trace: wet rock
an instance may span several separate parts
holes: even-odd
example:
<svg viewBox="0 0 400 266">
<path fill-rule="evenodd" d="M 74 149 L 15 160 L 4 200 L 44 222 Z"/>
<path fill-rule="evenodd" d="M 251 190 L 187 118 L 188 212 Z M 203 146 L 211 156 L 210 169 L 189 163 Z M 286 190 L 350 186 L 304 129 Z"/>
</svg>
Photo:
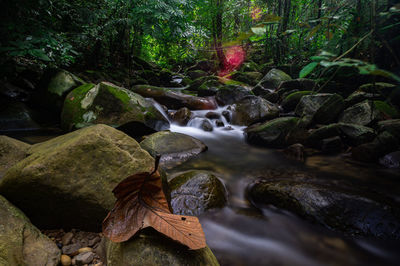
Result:
<svg viewBox="0 0 400 266">
<path fill-rule="evenodd" d="M 27 156 L 27 152 L 31 145 L 25 143 L 15 139 L 6 136 L 0 135 L 0 179 L 7 170 L 14 165 Z"/>
<path fill-rule="evenodd" d="M 225 86 L 223 87 L 217 92 L 216 97 L 217 102 L 221 105 L 228 105 L 236 103 L 248 96 L 253 95 L 253 93 L 249 90 L 241 86 L 228 85 L 230 86 Z"/>
<path fill-rule="evenodd" d="M 214 99 L 212 98 L 198 97 L 181 93 L 165 88 L 157 87 L 146 85 L 136 85 L 131 88 L 131 90 L 145 97 L 149 97 L 166 106 L 171 109 L 178 109 L 184 107 L 186 107 L 192 110 L 199 110 L 216 109 L 217 105 Z"/>
<path fill-rule="evenodd" d="M 223 122 L 224 121 L 222 121 L 218 119 L 219 120 L 215 120 L 215 123 L 216 127 L 224 127 L 225 126 Z"/>
<path fill-rule="evenodd" d="M 389 239 L 400 239 L 400 221 L 399 210 L 393 202 L 381 195 L 368 192 L 364 189 L 360 189 L 356 186 L 349 184 L 344 184 L 340 181 L 335 180 L 333 181 L 323 180 L 307 177 L 303 178 L 291 176 L 287 178 L 260 180 L 251 185 L 247 193 L 255 205 L 260 206 L 264 204 L 272 204 L 278 207 L 289 210 L 301 216 L 335 230 L 344 232 L 350 235 L 356 235 Z"/>
<path fill-rule="evenodd" d="M 162 166 L 170 167 L 188 160 L 206 150 L 207 150 L 207 146 L 199 140 L 190 136 L 184 134 L 167 131 L 162 131 L 153 134 L 145 138 L 140 144 L 142 148 L 150 153 L 154 157 L 158 154 L 162 155 L 160 161 Z"/>
<path fill-rule="evenodd" d="M 53 69 L 48 71 L 44 74 L 42 79 L 39 85 L 39 89 L 35 95 L 33 95 L 32 100 L 38 106 L 55 112 L 59 114 L 61 112 L 66 95 L 75 88 L 85 83 L 77 77 L 71 73 L 67 71 L 58 69 Z"/>
<path fill-rule="evenodd" d="M 278 117 L 279 113 L 278 107 L 274 104 L 260 97 L 254 96 L 248 96 L 244 98 L 239 102 L 233 106 L 234 111 L 232 117 L 232 123 L 238 125 L 244 125 L 248 126 L 256 122 L 260 122 Z"/>
<path fill-rule="evenodd" d="M 373 102 L 367 100 L 362 102 L 348 108 L 343 111 L 343 113 L 339 119 L 339 122 L 354 124 L 366 126 L 371 125 L 379 120 L 381 120 L 384 118 L 384 114 L 378 110 L 375 106 Z"/>
<path fill-rule="evenodd" d="M 353 159 L 360 161 L 367 162 L 377 162 L 379 158 L 395 150 L 399 147 L 400 141 L 387 131 L 383 131 L 371 142 L 362 144 L 352 149 L 352 153 L 351 154 Z"/>
<path fill-rule="evenodd" d="M 79 250 L 81 246 L 79 243 L 74 243 L 72 244 L 68 244 L 70 245 L 63 246 L 62 251 L 62 253 L 67 255 L 74 256 L 78 254 L 79 254 Z"/>
<path fill-rule="evenodd" d="M 60 260 L 60 251 L 56 245 L 48 238 L 42 234 L 35 226 L 31 224 L 28 218 L 18 209 L 9 202 L 2 196 L 0 196 L 0 265 L 42 265 L 57 266 Z"/>
<path fill-rule="evenodd" d="M 316 89 L 317 89 L 317 85 L 315 81 L 310 79 L 302 78 L 298 78 L 300 79 L 294 79 L 281 82 L 278 89 L 280 91 L 284 89 L 292 90 L 307 91 L 312 91 Z"/>
<path fill-rule="evenodd" d="M 287 112 L 294 111 L 294 110 L 302 97 L 306 95 L 309 95 L 313 93 L 312 91 L 299 91 L 291 93 L 285 97 L 281 104 L 281 105 L 285 112 Z"/>
<path fill-rule="evenodd" d="M 148 265 L 187 265 L 210 266 L 218 266 L 219 264 L 211 250 L 207 247 L 199 250 L 188 250 L 188 248 L 179 244 L 172 240 L 149 228 L 141 231 L 138 235 L 125 242 L 119 243 L 114 243 L 108 240 L 103 242 L 105 247 L 108 266 L 125 266 Z"/>
<path fill-rule="evenodd" d="M 213 126 L 209 120 L 207 119 L 203 119 L 205 120 L 202 120 L 200 127 L 202 129 L 205 131 L 211 132 L 212 130 L 213 132 Z"/>
<path fill-rule="evenodd" d="M 383 97 L 379 94 L 375 93 L 368 93 L 361 91 L 357 91 L 349 95 L 345 100 L 345 106 L 348 107 L 349 107 L 364 101 L 367 100 L 379 100 Z"/>
<path fill-rule="evenodd" d="M 63 236 L 61 241 L 63 246 L 65 246 L 71 243 L 71 241 L 74 236 L 75 235 L 71 232 L 69 232 L 67 233 Z"/>
<path fill-rule="evenodd" d="M 189 86 L 188 90 L 197 92 L 199 89 L 203 84 L 207 85 L 215 84 L 219 84 L 219 78 L 216 76 L 203 76 L 205 77 L 200 77 L 190 82 L 189 81 Z"/>
<path fill-rule="evenodd" d="M 352 146 L 356 146 L 372 141 L 376 136 L 376 135 L 373 129 L 364 126 L 349 124 L 341 123 L 329 124 L 331 125 L 324 126 L 312 131 L 308 137 L 306 141 L 307 145 L 316 148 L 321 149 L 322 144 L 322 140 L 337 136 L 340 136 L 343 142 L 348 145 Z"/>
<path fill-rule="evenodd" d="M 231 75 L 231 79 L 235 80 L 236 81 L 242 82 L 249 85 L 254 86 L 261 80 L 262 76 L 262 74 L 258 72 L 236 72 Z"/>
<path fill-rule="evenodd" d="M 290 76 L 284 72 L 278 69 L 271 69 L 260 81 L 255 87 L 254 89 L 257 90 L 257 88 L 272 90 L 276 90 L 280 85 L 280 84 L 285 81 L 291 80 Z"/>
<path fill-rule="evenodd" d="M 83 252 L 85 253 L 81 253 L 73 258 L 73 261 L 74 259 L 76 265 L 81 266 L 91 263 L 93 261 L 95 254 L 92 252 Z"/>
<path fill-rule="evenodd" d="M 388 168 L 392 168 L 399 169 L 400 167 L 400 151 L 397 151 L 390 153 L 381 158 L 379 161 L 380 164 Z"/>
<path fill-rule="evenodd" d="M 71 257 L 70 257 L 67 255 L 61 255 L 61 265 L 66 266 L 68 266 L 72 264 L 72 260 Z"/>
<path fill-rule="evenodd" d="M 190 171 L 175 177 L 168 183 L 171 191 L 171 205 L 174 214 L 197 216 L 210 209 L 224 207 L 226 203 L 226 191 L 224 186 L 218 178 L 212 172 L 193 170 L 195 171 Z"/>
<path fill-rule="evenodd" d="M 231 121 L 231 112 L 227 110 L 225 110 L 222 112 L 222 116 L 224 116 L 224 117 L 228 123 Z"/>
<path fill-rule="evenodd" d="M 220 114 L 216 112 L 208 112 L 205 116 L 206 118 L 211 119 L 218 119 L 220 118 Z"/>
<path fill-rule="evenodd" d="M 175 112 L 171 115 L 172 119 L 180 125 L 184 126 L 187 125 L 188 121 L 192 118 L 192 113 L 188 108 L 184 107 Z"/>
<path fill-rule="evenodd" d="M 38 115 L 32 110 L 23 103 L 19 102 L 11 102 L 13 103 L 8 103 L 0 107 L 0 132 L 7 132 L 30 131 L 36 131 L 41 129 L 41 126 L 34 120 Z"/>
<path fill-rule="evenodd" d="M 326 154 L 330 154 L 337 153 L 341 152 L 343 146 L 341 138 L 339 136 L 335 136 L 330 138 L 324 139 L 321 142 L 321 151 Z"/>
<path fill-rule="evenodd" d="M 289 158 L 302 162 L 305 162 L 305 150 L 303 145 L 299 143 L 298 143 L 291 145 L 284 150 L 284 154 Z"/>
<path fill-rule="evenodd" d="M 256 124 L 247 128 L 246 128 L 245 132 L 247 141 L 252 144 L 264 146 L 268 147 L 272 147 L 281 148 L 286 146 L 286 137 L 290 131 L 296 127 L 299 118 L 293 117 L 283 117 L 281 118 L 277 118 L 260 124 Z"/>
<path fill-rule="evenodd" d="M 378 127 L 380 132 L 385 131 L 389 132 L 391 134 L 397 138 L 400 142 L 400 119 L 389 119 L 391 120 L 386 120 L 378 122 Z"/>
<path fill-rule="evenodd" d="M 300 101 L 295 110 L 296 115 L 302 117 L 302 124 L 307 127 L 309 124 L 314 123 L 327 124 L 335 121 L 344 108 L 344 103 L 343 99 L 340 95 L 336 94 L 320 93 L 321 94 L 308 95 L 301 97 Z"/>
<path fill-rule="evenodd" d="M 115 200 L 112 190 L 123 179 L 135 173 L 151 171 L 154 166 L 154 159 L 133 139 L 124 133 L 106 125 L 97 125 L 87 127 L 42 143 L 32 145 L 28 152 L 29 156 L 10 168 L 0 181 L 0 194 L 4 195 L 13 203 L 25 211 L 36 225 L 45 228 L 77 228 L 95 231 L 99 229 L 102 221 L 114 204 Z"/>
<path fill-rule="evenodd" d="M 223 85 L 217 80 L 212 79 L 208 79 L 203 83 L 196 89 L 195 90 L 197 93 L 197 95 L 203 97 L 208 96 L 212 96 L 216 95 L 218 91 Z M 189 89 L 193 89 L 192 85 Z"/>
<path fill-rule="evenodd" d="M 161 130 L 169 128 L 169 122 L 156 107 L 153 101 L 146 99 L 139 95 L 130 91 L 107 82 L 102 82 L 97 85 L 91 84 L 86 84 L 79 87 L 70 92 L 66 98 L 61 116 L 62 122 L 62 127 L 67 130 L 84 127 L 95 124 L 106 124 L 115 127 L 123 127 L 133 123 L 138 127 L 149 128 L 155 130 Z"/>
</svg>

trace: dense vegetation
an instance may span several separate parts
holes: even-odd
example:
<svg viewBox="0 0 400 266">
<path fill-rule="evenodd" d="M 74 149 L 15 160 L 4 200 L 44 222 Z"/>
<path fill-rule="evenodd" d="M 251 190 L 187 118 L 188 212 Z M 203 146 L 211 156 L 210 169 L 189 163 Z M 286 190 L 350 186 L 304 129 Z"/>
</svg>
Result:
<svg viewBox="0 0 400 266">
<path fill-rule="evenodd" d="M 43 64 L 65 67 L 72 66 L 95 68 L 123 67 L 131 68 L 132 58 L 139 57 L 153 61 L 165 67 L 171 68 L 177 64 L 189 63 L 199 58 L 217 57 L 223 61 L 223 51 L 234 45 L 241 45 L 246 49 L 257 63 L 294 63 L 305 65 L 309 58 L 324 49 L 337 56 L 348 51 L 346 56 L 377 64 L 382 68 L 389 70 L 398 69 L 399 63 L 400 27 L 400 11 L 394 0 L 383 1 L 375 0 L 281 0 L 277 1 L 241 0 L 94 0 L 88 1 L 72 0 L 18 0 L 1 2 L 1 52 L 2 63 L 10 59 L 25 58 L 36 60 Z M 348 50 L 356 44 L 355 49 Z"/>
</svg>

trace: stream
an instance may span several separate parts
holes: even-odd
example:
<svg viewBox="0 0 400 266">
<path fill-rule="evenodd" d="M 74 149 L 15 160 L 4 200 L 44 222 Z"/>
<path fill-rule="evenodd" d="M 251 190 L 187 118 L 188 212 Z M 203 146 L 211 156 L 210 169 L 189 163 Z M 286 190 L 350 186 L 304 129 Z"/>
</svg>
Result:
<svg viewBox="0 0 400 266">
<path fill-rule="evenodd" d="M 311 174 L 319 178 L 327 178 L 331 177 L 347 179 L 385 191 L 398 201 L 400 201 L 398 194 L 400 190 L 400 175 L 398 171 L 382 169 L 377 166 L 355 165 L 339 156 L 313 156 L 308 158 L 304 164 L 287 158 L 280 150 L 261 148 L 248 145 L 245 141 L 242 127 L 232 126 L 233 130 L 227 130 L 214 127 L 213 132 L 207 132 L 199 128 L 199 123 L 189 122 L 188 126 L 184 127 L 172 124 L 170 130 L 176 132 L 187 134 L 203 141 L 208 147 L 207 151 L 180 165 L 167 171 L 171 178 L 184 171 L 195 169 L 200 170 L 208 170 L 216 173 L 225 185 L 229 193 L 227 207 L 205 213 L 199 217 L 204 230 L 208 244 L 216 256 L 221 265 L 362 265 L 396 265 L 400 258 L 398 251 L 400 242 L 347 237 L 340 233 L 331 231 L 319 225 L 306 221 L 287 211 L 270 206 L 257 210 L 246 198 L 245 189 L 250 182 L 260 176 L 271 175 L 276 176 L 297 173 Z M 194 111 L 194 115 L 202 118 L 207 111 Z"/>
</svg>

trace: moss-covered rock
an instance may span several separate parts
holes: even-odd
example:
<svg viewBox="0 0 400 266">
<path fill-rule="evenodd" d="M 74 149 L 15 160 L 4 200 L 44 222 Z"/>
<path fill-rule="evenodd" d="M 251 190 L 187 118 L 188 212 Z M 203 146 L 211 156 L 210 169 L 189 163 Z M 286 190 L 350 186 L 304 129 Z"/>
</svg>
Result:
<svg viewBox="0 0 400 266">
<path fill-rule="evenodd" d="M 42 108 L 50 110 L 58 113 L 61 112 L 64 100 L 66 96 L 70 91 L 84 83 L 83 81 L 71 73 L 67 71 L 58 69 L 51 69 L 45 73 L 39 85 L 39 89 L 37 93 L 33 96 L 33 101 Z"/>
<path fill-rule="evenodd" d="M 190 215 L 198 216 L 199 215 L 210 209 L 224 207 L 227 201 L 226 196 L 227 193 L 224 186 L 218 178 L 213 173 L 206 171 L 201 171 L 193 170 L 174 177 L 169 183 L 169 187 L 171 192 L 171 206 L 175 214 Z"/>
<path fill-rule="evenodd" d="M 259 82 L 262 77 L 262 74 L 258 72 L 234 72 L 230 77 L 231 79 L 248 84 L 252 86 L 254 86 Z"/>
<path fill-rule="evenodd" d="M 287 112 L 293 111 L 296 107 L 299 102 L 303 96 L 312 94 L 314 92 L 310 91 L 299 91 L 291 93 L 285 97 L 281 104 L 282 108 Z"/>
<path fill-rule="evenodd" d="M 188 248 L 179 244 L 155 231 L 151 229 L 147 229 L 141 231 L 138 235 L 125 242 L 119 243 L 114 243 L 108 240 L 103 241 L 106 252 L 106 260 L 108 266 L 127 266 L 146 265 L 150 266 L 167 265 L 185 265 L 208 266 L 218 266 L 219 264 L 211 250 L 207 247 L 199 250 L 188 250 Z"/>
<path fill-rule="evenodd" d="M 208 75 L 208 73 L 202 70 L 191 70 L 186 73 L 192 80 L 199 79 L 197 78 L 203 77 Z"/>
<path fill-rule="evenodd" d="M 247 96 L 233 106 L 233 110 L 234 109 L 231 122 L 237 125 L 243 125 L 248 126 L 256 122 L 260 122 L 278 117 L 279 113 L 278 107 L 274 104 L 260 97 L 254 96 Z"/>
<path fill-rule="evenodd" d="M 43 228 L 79 228 L 89 230 L 98 230 L 108 211 L 113 207 L 115 199 L 112 193 L 113 188 L 121 181 L 132 174 L 151 171 L 154 166 L 154 159 L 133 139 L 124 133 L 106 125 L 95 125 L 78 130 L 42 143 L 32 145 L 28 151 L 29 156 L 7 170 L 0 182 L 0 193 L 25 212 L 35 224 Z"/>
<path fill-rule="evenodd" d="M 18 209 L 0 195 L 0 265 L 27 265 L 25 266 L 37 265 L 56 266 L 59 262 L 61 253 L 56 244 L 42 234 L 35 226 L 31 224 L 28 218 Z"/>
<path fill-rule="evenodd" d="M 188 160 L 194 156 L 206 150 L 207 150 L 207 146 L 199 140 L 190 136 L 184 134 L 167 131 L 161 131 L 148 136 L 143 140 L 140 144 L 143 149 L 147 151 L 154 157 L 158 154 L 162 156 L 160 160 L 162 166 L 170 167 Z"/>
<path fill-rule="evenodd" d="M 361 91 L 357 91 L 349 95 L 345 100 L 345 106 L 348 107 L 349 107 L 364 101 L 367 100 L 377 100 L 382 99 L 382 96 L 380 94 L 376 93 L 368 93 Z"/>
<path fill-rule="evenodd" d="M 368 100 L 362 102 L 348 108 L 344 110 L 340 118 L 339 117 L 339 122 L 367 126 L 371 125 L 384 118 L 384 114 L 376 108 L 374 103 Z"/>
<path fill-rule="evenodd" d="M 259 67 L 255 62 L 251 61 L 248 61 L 243 63 L 240 69 L 240 71 L 245 72 L 259 72 Z"/>
<path fill-rule="evenodd" d="M 346 144 L 352 146 L 356 146 L 372 141 L 376 136 L 376 135 L 373 129 L 364 126 L 351 124 L 341 123 L 336 123 L 324 126 L 312 131 L 306 141 L 307 145 L 317 148 L 321 148 L 322 140 L 325 139 L 337 136 L 341 137 L 342 141 Z"/>
<path fill-rule="evenodd" d="M 305 127 L 313 123 L 327 124 L 335 121 L 344 108 L 344 101 L 342 97 L 337 94 L 321 93 L 320 94 L 308 95 L 301 97 L 300 101 L 296 107 L 295 112 L 298 116 L 302 117 L 302 123 Z"/>
<path fill-rule="evenodd" d="M 292 79 L 289 75 L 282 71 L 278 69 L 271 69 L 259 82 L 255 87 L 254 89 L 260 88 L 265 89 L 271 90 L 275 90 L 279 87 L 282 82 L 287 81 Z"/>
<path fill-rule="evenodd" d="M 178 124 L 183 126 L 187 125 L 187 124 L 192 117 L 193 115 L 191 111 L 188 108 L 184 107 L 176 111 L 171 114 L 170 115 L 173 121 Z"/>
<path fill-rule="evenodd" d="M 249 143 L 269 147 L 274 147 L 279 148 L 287 146 L 286 137 L 296 126 L 299 119 L 296 117 L 283 117 L 281 118 L 277 118 L 270 121 L 248 127 L 245 131 L 246 135 L 246 139 Z"/>
<path fill-rule="evenodd" d="M 217 105 L 214 99 L 212 98 L 198 97 L 190 95 L 185 94 L 165 88 L 158 87 L 146 85 L 136 85 L 131 88 L 131 90 L 145 97 L 150 97 L 171 109 L 180 109 L 178 108 L 186 107 L 192 110 L 217 109 Z"/>
<path fill-rule="evenodd" d="M 139 95 L 130 91 L 107 82 L 102 82 L 97 85 L 91 84 L 85 84 L 75 89 L 66 97 L 62 113 L 62 127 L 69 130 L 83 127 L 95 124 L 106 124 L 113 127 L 120 127 L 132 123 L 156 130 L 161 130 L 169 128 L 169 123 L 151 100 L 146 99 Z"/>
<path fill-rule="evenodd" d="M 18 162 L 23 159 L 27 156 L 27 152 L 30 147 L 30 145 L 26 143 L 20 141 L 6 136 L 0 135 L 0 180 L 7 169 L 11 167 Z"/>
<path fill-rule="evenodd" d="M 350 184 L 343 184 L 340 180 L 325 181 L 309 177 L 304 178 L 291 176 L 286 178 L 270 179 L 261 179 L 252 184 L 248 190 L 249 197 L 255 205 L 272 204 L 280 208 L 284 208 L 310 220 L 317 222 L 329 228 L 346 233 L 350 235 L 357 235 L 382 238 L 387 239 L 400 239 L 400 214 L 398 206 L 394 203 L 382 196 L 359 189 L 358 187 Z"/>
</svg>

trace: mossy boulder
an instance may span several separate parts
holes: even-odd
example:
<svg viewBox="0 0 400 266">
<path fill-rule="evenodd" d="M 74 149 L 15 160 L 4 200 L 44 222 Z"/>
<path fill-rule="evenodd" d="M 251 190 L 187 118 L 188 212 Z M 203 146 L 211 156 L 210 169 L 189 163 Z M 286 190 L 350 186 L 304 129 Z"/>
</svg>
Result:
<svg viewBox="0 0 400 266">
<path fill-rule="evenodd" d="M 199 140 L 190 136 L 184 134 L 167 131 L 161 131 L 148 136 L 140 143 L 142 148 L 150 153 L 154 158 L 157 154 L 161 155 L 160 161 L 162 166 L 171 167 L 188 160 L 206 150 L 207 150 L 207 146 Z"/>
<path fill-rule="evenodd" d="M 285 97 L 281 104 L 282 108 L 287 112 L 293 111 L 296 107 L 297 105 L 300 101 L 303 96 L 312 94 L 314 92 L 310 91 L 299 91 L 291 93 Z"/>
<path fill-rule="evenodd" d="M 367 100 L 362 102 L 348 108 L 344 110 L 340 118 L 339 117 L 339 122 L 367 126 L 371 125 L 384 118 L 384 113 L 378 110 L 375 105 L 372 101 Z"/>
<path fill-rule="evenodd" d="M 341 137 L 342 141 L 346 144 L 350 146 L 357 146 L 366 143 L 370 142 L 377 136 L 374 130 L 368 127 L 358 125 L 342 123 L 335 123 L 328 125 L 324 126 L 312 131 L 306 141 L 307 145 L 313 147 L 317 148 L 321 148 L 322 140 L 325 139 L 337 136 Z"/>
<path fill-rule="evenodd" d="M 200 77 L 191 81 L 189 85 L 188 90 L 195 91 L 197 91 L 202 84 L 215 82 L 219 82 L 219 78 L 216 76 L 202 76 L 204 77 Z"/>
<path fill-rule="evenodd" d="M 193 110 L 217 109 L 217 104 L 213 98 L 202 97 L 198 97 L 190 95 L 185 94 L 165 88 L 146 85 L 136 85 L 131 88 L 131 90 L 145 97 L 150 97 L 171 109 L 176 110 L 183 107 L 186 107 Z"/>
<path fill-rule="evenodd" d="M 212 173 L 207 171 L 203 171 L 193 170 L 174 177 L 169 183 L 169 187 L 171 192 L 171 206 L 175 214 L 197 216 L 210 209 L 224 207 L 227 201 L 226 197 L 227 193 L 225 188 L 221 181 Z"/>
<path fill-rule="evenodd" d="M 279 87 L 282 82 L 287 81 L 292 79 L 289 75 L 282 71 L 278 69 L 271 69 L 259 82 L 255 87 L 254 90 L 257 90 L 257 88 L 265 89 L 270 90 L 275 90 Z"/>
<path fill-rule="evenodd" d="M 364 101 L 367 100 L 378 100 L 382 99 L 382 96 L 380 94 L 376 93 L 368 93 L 361 91 L 356 91 L 350 95 L 345 99 L 345 103 L 346 107 L 349 107 Z"/>
<path fill-rule="evenodd" d="M 40 232 L 20 210 L 7 201 L 4 197 L 0 195 L 0 265 L 27 265 L 25 266 L 36 265 L 57 266 L 60 260 L 61 251 L 58 248 L 55 243 Z"/>
<path fill-rule="evenodd" d="M 197 95 L 202 97 L 205 96 L 211 96 L 215 95 L 218 91 L 223 85 L 223 84 L 216 80 L 212 79 L 208 79 L 203 83 L 196 89 L 195 90 L 197 93 Z"/>
<path fill-rule="evenodd" d="M 255 62 L 251 61 L 248 61 L 243 63 L 240 69 L 240 71 L 245 72 L 259 72 L 259 67 Z"/>
<path fill-rule="evenodd" d="M 91 84 L 85 84 L 71 91 L 66 98 L 61 116 L 63 128 L 69 130 L 80 128 L 95 124 L 106 124 L 116 128 L 130 124 L 134 124 L 139 131 L 149 128 L 156 131 L 169 128 L 169 123 L 160 111 L 156 107 L 154 102 L 128 90 L 106 82 L 102 82 L 97 85 Z"/>
<path fill-rule="evenodd" d="M 252 202 L 257 206 L 261 206 L 267 204 L 272 204 L 280 208 L 286 209 L 300 216 L 323 225 L 331 229 L 353 235 L 382 238 L 385 239 L 400 239 L 400 214 L 398 205 L 381 195 L 361 189 L 351 184 L 347 184 L 339 180 L 326 181 L 310 177 L 295 177 L 291 176 L 286 178 L 285 177 L 273 179 L 262 179 L 251 184 L 248 190 L 248 194 Z"/>
<path fill-rule="evenodd" d="M 385 96 L 389 96 L 391 93 L 396 87 L 396 85 L 388 83 L 382 82 L 377 82 L 375 83 L 370 83 L 364 84 L 359 87 L 359 90 L 369 93 L 377 93 L 381 94 Z"/>
<path fill-rule="evenodd" d="M 84 128 L 55 138 L 48 141 L 33 145 L 27 150 L 30 155 L 9 169 L 0 181 L 0 193 L 26 213 L 35 225 L 45 228 L 78 228 L 88 230 L 99 230 L 102 221 L 113 206 L 115 201 L 112 191 L 117 184 L 128 176 L 141 172 L 150 172 L 154 166 L 154 159 L 132 138 L 120 131 L 106 125 L 101 124 Z"/>
<path fill-rule="evenodd" d="M 261 80 L 262 76 L 262 74 L 258 72 L 234 72 L 230 77 L 231 79 L 248 84 L 252 86 L 254 86 Z"/>
<path fill-rule="evenodd" d="M 344 101 L 342 97 L 337 94 L 321 93 L 319 94 L 308 95 L 301 97 L 301 98 L 295 110 L 296 115 L 302 117 L 302 123 L 305 127 L 313 123 L 328 124 L 335 121 L 344 108 Z"/>
<path fill-rule="evenodd" d="M 185 265 L 208 266 L 219 266 L 218 262 L 211 250 L 207 247 L 199 250 L 190 250 L 186 247 L 172 240 L 149 228 L 141 231 L 138 235 L 125 242 L 119 243 L 115 243 L 105 239 L 102 243 L 105 249 L 107 265 L 110 266 L 126 266 L 147 265 L 151 266 L 166 265 Z"/>
<path fill-rule="evenodd" d="M 35 95 L 33 95 L 33 102 L 40 107 L 49 110 L 60 113 L 62 109 L 64 100 L 66 96 L 70 91 L 84 83 L 83 81 L 71 73 L 67 71 L 60 69 L 51 69 L 44 74 L 42 79 L 39 85 L 39 89 Z"/>
<path fill-rule="evenodd" d="M 246 128 L 245 132 L 247 141 L 252 144 L 264 146 L 268 147 L 281 148 L 287 146 L 286 138 L 289 133 L 296 128 L 299 119 L 296 117 L 281 117 L 260 124 L 256 124 L 247 128 Z"/>
<path fill-rule="evenodd" d="M 214 60 L 202 59 L 204 60 L 197 61 L 196 64 L 188 68 L 187 71 L 198 70 L 200 70 L 211 73 L 216 73 L 219 67 L 218 61 Z"/>
<path fill-rule="evenodd" d="M 278 107 L 274 104 L 260 97 L 254 96 L 247 96 L 237 103 L 233 105 L 233 113 L 231 123 L 238 125 L 243 125 L 248 126 L 256 122 L 260 122 L 278 117 L 279 113 Z"/>
<path fill-rule="evenodd" d="M 7 169 L 11 167 L 18 162 L 23 159 L 27 156 L 27 152 L 31 145 L 9 137 L 0 134 L 0 180 Z"/>
</svg>

